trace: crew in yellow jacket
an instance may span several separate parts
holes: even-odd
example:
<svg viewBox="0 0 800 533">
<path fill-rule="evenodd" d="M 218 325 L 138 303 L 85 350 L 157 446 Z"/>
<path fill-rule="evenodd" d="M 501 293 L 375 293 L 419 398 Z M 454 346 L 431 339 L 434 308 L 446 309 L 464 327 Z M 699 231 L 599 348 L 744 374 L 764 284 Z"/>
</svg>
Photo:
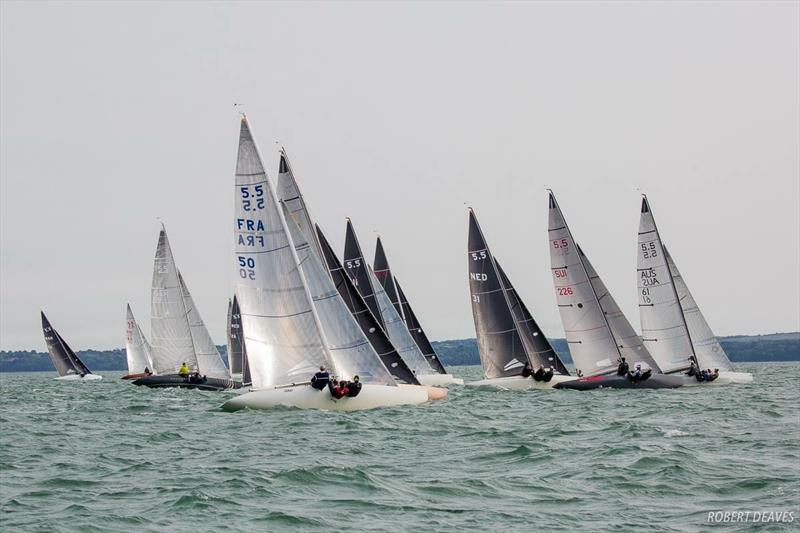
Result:
<svg viewBox="0 0 800 533">
<path fill-rule="evenodd" d="M 184 378 L 189 376 L 190 370 L 186 362 L 183 362 L 178 372 L 180 376 Z"/>
</svg>

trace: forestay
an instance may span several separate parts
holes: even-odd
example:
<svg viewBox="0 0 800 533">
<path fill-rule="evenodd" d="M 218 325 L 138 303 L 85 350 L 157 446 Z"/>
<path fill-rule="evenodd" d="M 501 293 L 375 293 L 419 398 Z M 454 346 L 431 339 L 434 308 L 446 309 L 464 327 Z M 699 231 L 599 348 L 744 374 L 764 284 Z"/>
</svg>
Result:
<svg viewBox="0 0 800 533">
<path fill-rule="evenodd" d="M 520 375 L 529 358 L 519 333 L 493 257 L 486 242 L 473 210 L 469 209 L 469 222 L 468 247 L 467 253 L 470 293 L 478 347 L 485 378 L 490 379 Z"/>
<path fill-rule="evenodd" d="M 330 364 L 322 335 L 318 328 L 310 299 L 297 266 L 293 247 L 284 224 L 283 218 L 254 142 L 246 119 L 242 118 L 236 168 L 234 232 L 235 246 L 234 258 L 236 274 L 235 291 L 239 299 L 245 342 L 254 388 L 270 387 L 308 380 L 320 365 Z"/>
<path fill-rule="evenodd" d="M 178 276 L 182 291 L 186 310 L 186 320 L 188 321 L 193 343 L 195 358 L 197 362 L 199 372 L 208 377 L 223 379 L 229 379 L 229 373 L 202 319 L 182 276 L 179 271 Z"/>
<path fill-rule="evenodd" d="M 194 345 L 179 277 L 165 228 L 162 224 L 154 261 L 151 295 L 151 335 L 153 364 L 157 373 L 162 374 L 177 373 L 184 361 L 193 372 L 198 370 L 198 363 L 195 356 Z"/>
<path fill-rule="evenodd" d="M 577 247 L 552 191 L 549 195 L 549 245 L 552 271 L 557 302 L 568 345 L 576 368 L 585 376 L 605 374 L 615 371 L 620 353 L 593 288 Z"/>
<path fill-rule="evenodd" d="M 665 374 L 687 369 L 694 352 L 675 286 L 668 268 L 661 240 L 646 196 L 642 201 L 637 250 L 637 278 L 640 318 L 644 343 Z"/>
<path fill-rule="evenodd" d="M 666 247 L 664 246 L 664 252 L 680 302 L 690 336 L 698 362 L 701 368 L 718 369 L 722 371 L 734 371 L 733 367 L 727 355 L 711 329 L 695 301 L 684 280 Z"/>
<path fill-rule="evenodd" d="M 328 351 L 336 369 L 336 377 L 340 379 L 352 379 L 357 374 L 364 383 L 391 385 L 396 384 L 393 379 L 348 309 L 328 274 L 306 240 L 284 204 L 284 213 L 291 239 L 294 244 L 300 266 L 328 344 Z"/>
<path fill-rule="evenodd" d="M 153 371 L 154 367 L 151 355 L 152 349 L 135 319 L 129 303 L 126 310 L 126 356 L 128 371 L 130 373 L 142 373 L 147 369 Z"/>
<path fill-rule="evenodd" d="M 382 327 L 369 309 L 350 278 L 345 272 L 339 260 L 319 226 L 316 226 L 316 233 L 332 280 L 345 304 L 385 366 L 389 371 L 394 379 L 404 383 L 419 385 L 418 381 L 406 363 L 397 352 Z"/>
<path fill-rule="evenodd" d="M 440 360 L 422 327 L 404 293 L 396 277 L 393 277 L 395 285 L 397 289 L 399 301 L 402 308 L 406 326 L 418 347 L 432 368 L 437 372 L 441 374 L 446 374 L 447 372 Z"/>
</svg>

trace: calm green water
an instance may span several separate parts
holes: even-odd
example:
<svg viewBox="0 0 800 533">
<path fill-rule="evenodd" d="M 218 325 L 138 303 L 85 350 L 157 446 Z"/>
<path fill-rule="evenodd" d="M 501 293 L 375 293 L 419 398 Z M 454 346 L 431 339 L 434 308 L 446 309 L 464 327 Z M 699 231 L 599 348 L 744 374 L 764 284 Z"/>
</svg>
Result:
<svg viewBox="0 0 800 533">
<path fill-rule="evenodd" d="M 105 372 L 102 383 L 61 383 L 48 373 L 0 374 L 0 528 L 4 531 L 292 531 L 296 530 L 451 531 L 613 530 L 704 531 L 708 511 L 793 511 L 796 521 L 789 525 L 718 524 L 716 530 L 798 530 L 800 493 L 800 364 L 751 365 L 738 366 L 755 374 L 755 384 L 658 391 L 498 391 L 454 387 L 447 401 L 415 407 L 344 413 L 285 410 L 224 413 L 217 409 L 225 396 L 219 393 L 138 388 L 116 378 L 121 374 Z M 454 367 L 454 373 L 472 379 L 480 377 L 478 367 Z"/>
</svg>

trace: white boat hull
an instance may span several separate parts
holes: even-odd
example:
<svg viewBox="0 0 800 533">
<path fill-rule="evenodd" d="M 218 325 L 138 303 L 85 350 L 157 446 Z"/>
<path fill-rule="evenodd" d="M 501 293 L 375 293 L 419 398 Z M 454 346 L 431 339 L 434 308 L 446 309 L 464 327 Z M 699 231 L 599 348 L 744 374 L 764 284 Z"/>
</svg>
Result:
<svg viewBox="0 0 800 533">
<path fill-rule="evenodd" d="M 531 377 L 516 376 L 481 380 L 466 383 L 467 386 L 487 386 L 510 390 L 552 389 L 555 384 L 578 379 L 574 376 L 570 376 L 555 374 L 549 382 L 536 381 Z"/>
<path fill-rule="evenodd" d="M 421 385 L 434 386 L 443 386 L 453 384 L 460 385 L 464 385 L 464 380 L 460 378 L 455 377 L 451 374 L 443 374 L 436 373 L 432 374 L 422 374 L 416 376 Z"/>
<path fill-rule="evenodd" d="M 716 385 L 735 384 L 747 384 L 753 382 L 753 377 L 751 373 L 743 372 L 735 372 L 721 371 L 718 378 L 710 382 L 698 382 L 694 376 L 688 376 L 683 373 L 669 374 L 673 376 L 680 376 L 684 382 L 684 386 Z"/>
<path fill-rule="evenodd" d="M 64 376 L 60 376 L 53 379 L 61 381 L 91 381 L 102 380 L 102 376 L 95 374 L 88 374 L 81 376 L 78 374 L 69 374 Z"/>
<path fill-rule="evenodd" d="M 256 409 L 270 409 L 278 407 L 291 407 L 303 409 L 314 409 L 334 411 L 354 411 L 402 405 L 413 405 L 427 402 L 430 397 L 426 387 L 414 386 L 389 386 L 364 384 L 358 397 L 346 397 L 335 400 L 327 389 L 317 390 L 308 385 L 300 385 L 274 389 L 253 390 L 232 398 L 221 405 L 224 411 L 237 411 L 245 408 Z"/>
</svg>

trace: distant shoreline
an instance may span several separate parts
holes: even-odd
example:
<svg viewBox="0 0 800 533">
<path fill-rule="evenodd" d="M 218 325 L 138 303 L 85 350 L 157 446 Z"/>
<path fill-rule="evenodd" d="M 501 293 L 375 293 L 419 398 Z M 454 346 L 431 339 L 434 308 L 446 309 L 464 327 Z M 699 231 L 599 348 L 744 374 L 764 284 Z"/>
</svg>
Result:
<svg viewBox="0 0 800 533">
<path fill-rule="evenodd" d="M 800 361 L 800 332 L 748 336 L 741 335 L 718 338 L 732 362 L 781 362 Z M 476 340 L 472 338 L 431 342 L 445 366 L 467 366 L 480 364 Z M 53 367 L 48 353 L 32 351 L 0 351 L 0 373 L 52 371 Z M 111 350 L 85 350 L 77 352 L 80 357 L 92 371 L 126 371 L 125 348 Z M 572 363 L 565 339 L 551 339 L 552 346 L 567 365 Z M 217 346 L 225 361 L 226 359 L 226 346 Z"/>
</svg>

